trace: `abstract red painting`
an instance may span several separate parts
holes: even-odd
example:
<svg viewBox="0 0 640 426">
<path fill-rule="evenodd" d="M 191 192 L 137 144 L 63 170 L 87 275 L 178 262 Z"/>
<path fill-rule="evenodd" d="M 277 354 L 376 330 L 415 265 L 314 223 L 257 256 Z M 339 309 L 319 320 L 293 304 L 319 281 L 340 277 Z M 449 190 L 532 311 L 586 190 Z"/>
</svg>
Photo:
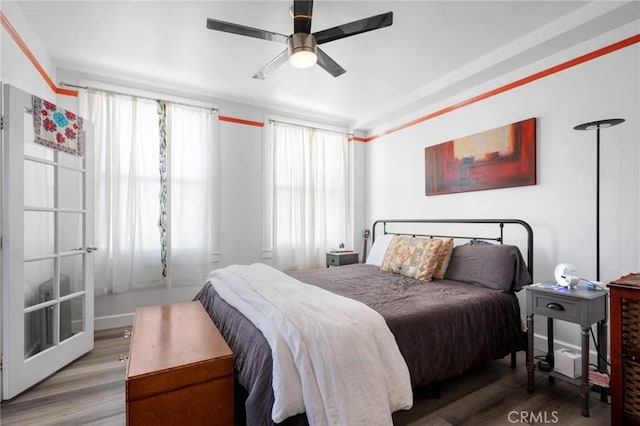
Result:
<svg viewBox="0 0 640 426">
<path fill-rule="evenodd" d="M 425 148 L 425 170 L 426 196 L 434 195 L 501 188 L 530 185 L 536 185 L 536 117 L 483 132 L 449 141 Z"/>
</svg>

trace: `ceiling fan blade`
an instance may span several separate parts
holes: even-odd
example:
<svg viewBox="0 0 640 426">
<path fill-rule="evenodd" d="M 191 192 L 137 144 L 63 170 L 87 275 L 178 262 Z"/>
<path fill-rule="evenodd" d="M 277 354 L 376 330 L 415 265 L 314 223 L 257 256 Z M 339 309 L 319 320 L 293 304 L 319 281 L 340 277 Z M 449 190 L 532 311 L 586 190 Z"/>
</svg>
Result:
<svg viewBox="0 0 640 426">
<path fill-rule="evenodd" d="M 213 30 L 236 34 L 266 40 L 287 43 L 288 36 L 281 34 L 232 23 L 217 20 L 209 18 L 207 20 L 207 28 Z"/>
<path fill-rule="evenodd" d="M 317 48 L 317 64 L 321 67 L 334 77 L 338 77 L 346 72 L 343 68 L 332 59 L 323 51 L 319 48 Z"/>
<path fill-rule="evenodd" d="M 263 80 L 267 78 L 272 72 L 286 62 L 289 58 L 289 51 L 290 50 L 286 49 L 270 61 L 251 77 L 258 79 Z"/>
<path fill-rule="evenodd" d="M 341 25 L 314 33 L 317 43 L 320 44 L 351 36 L 392 25 L 393 21 L 393 12 L 389 12 L 382 14 L 373 16 Z"/>
<path fill-rule="evenodd" d="M 311 29 L 311 25 L 313 5 L 313 0 L 294 0 L 294 33 L 305 33 L 310 34 Z"/>
</svg>

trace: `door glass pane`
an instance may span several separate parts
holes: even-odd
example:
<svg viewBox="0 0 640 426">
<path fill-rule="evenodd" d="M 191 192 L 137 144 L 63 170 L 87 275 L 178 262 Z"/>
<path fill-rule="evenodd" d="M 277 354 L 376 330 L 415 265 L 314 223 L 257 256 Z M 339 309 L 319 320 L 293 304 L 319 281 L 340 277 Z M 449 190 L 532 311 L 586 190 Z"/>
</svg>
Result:
<svg viewBox="0 0 640 426">
<path fill-rule="evenodd" d="M 24 165 L 24 205 L 31 207 L 54 207 L 54 167 L 51 165 L 25 160 Z"/>
<path fill-rule="evenodd" d="M 73 298 L 60 303 L 60 342 L 72 336 L 79 333 L 84 330 L 84 296 L 78 296 L 80 297 Z"/>
<path fill-rule="evenodd" d="M 53 329 L 54 307 L 50 306 L 33 312 L 25 313 L 24 333 L 24 355 L 25 359 L 30 357 L 48 348 L 53 346 Z"/>
<path fill-rule="evenodd" d="M 44 260 L 24 263 L 24 307 L 26 308 L 52 299 L 53 291 L 54 263 L 54 259 Z"/>
<path fill-rule="evenodd" d="M 58 154 L 58 164 L 63 165 L 70 166 L 79 169 L 83 168 L 83 157 L 59 151 Z"/>
<path fill-rule="evenodd" d="M 61 167 L 59 174 L 59 183 L 60 187 L 59 196 L 59 207 L 64 208 L 82 209 L 83 207 L 82 197 L 83 185 L 83 173 L 79 171 L 68 169 Z"/>
<path fill-rule="evenodd" d="M 53 161 L 54 159 L 54 150 L 34 142 L 33 116 L 29 113 L 25 112 L 23 121 L 24 125 L 25 144 L 24 145 L 24 154 L 46 160 Z"/>
<path fill-rule="evenodd" d="M 60 257 L 60 295 L 65 296 L 69 294 L 84 290 L 83 267 L 84 254 L 78 254 L 80 255 L 68 256 Z"/>
<path fill-rule="evenodd" d="M 54 220 L 55 214 L 52 212 L 24 211 L 24 253 L 25 257 L 52 254 L 54 253 Z"/>
<path fill-rule="evenodd" d="M 60 252 L 66 252 L 74 250 L 82 249 L 83 245 L 82 226 L 82 222 L 83 214 L 79 213 L 70 213 L 66 212 L 64 213 L 60 213 L 60 247 L 59 245 Z"/>
</svg>

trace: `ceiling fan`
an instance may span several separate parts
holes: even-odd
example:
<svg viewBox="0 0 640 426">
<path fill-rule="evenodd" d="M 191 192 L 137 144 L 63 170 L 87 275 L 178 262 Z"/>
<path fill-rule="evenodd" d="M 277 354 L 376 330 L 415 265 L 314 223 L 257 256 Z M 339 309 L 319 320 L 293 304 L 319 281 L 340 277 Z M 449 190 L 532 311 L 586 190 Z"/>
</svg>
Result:
<svg viewBox="0 0 640 426">
<path fill-rule="evenodd" d="M 318 45 L 332 41 L 389 26 L 393 23 L 393 11 L 373 16 L 312 33 L 311 28 L 313 1 L 294 0 L 293 7 L 294 31 L 289 36 L 269 31 L 213 19 L 207 19 L 207 28 L 214 30 L 288 44 L 288 48 L 271 60 L 252 77 L 258 79 L 265 79 L 277 68 L 289 60 L 294 67 L 305 68 L 312 66 L 317 63 L 333 77 L 337 77 L 346 72 L 343 68 L 327 55 Z"/>
</svg>

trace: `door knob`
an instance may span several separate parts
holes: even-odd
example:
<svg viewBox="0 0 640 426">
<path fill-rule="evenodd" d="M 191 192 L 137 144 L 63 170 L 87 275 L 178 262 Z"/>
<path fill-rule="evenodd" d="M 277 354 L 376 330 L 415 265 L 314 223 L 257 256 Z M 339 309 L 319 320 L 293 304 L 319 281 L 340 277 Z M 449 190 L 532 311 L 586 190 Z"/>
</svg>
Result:
<svg viewBox="0 0 640 426">
<path fill-rule="evenodd" d="M 88 253 L 90 253 L 94 251 L 98 250 L 98 248 L 93 246 L 88 246 L 90 247 L 86 247 L 88 248 L 86 249 Z"/>
</svg>

